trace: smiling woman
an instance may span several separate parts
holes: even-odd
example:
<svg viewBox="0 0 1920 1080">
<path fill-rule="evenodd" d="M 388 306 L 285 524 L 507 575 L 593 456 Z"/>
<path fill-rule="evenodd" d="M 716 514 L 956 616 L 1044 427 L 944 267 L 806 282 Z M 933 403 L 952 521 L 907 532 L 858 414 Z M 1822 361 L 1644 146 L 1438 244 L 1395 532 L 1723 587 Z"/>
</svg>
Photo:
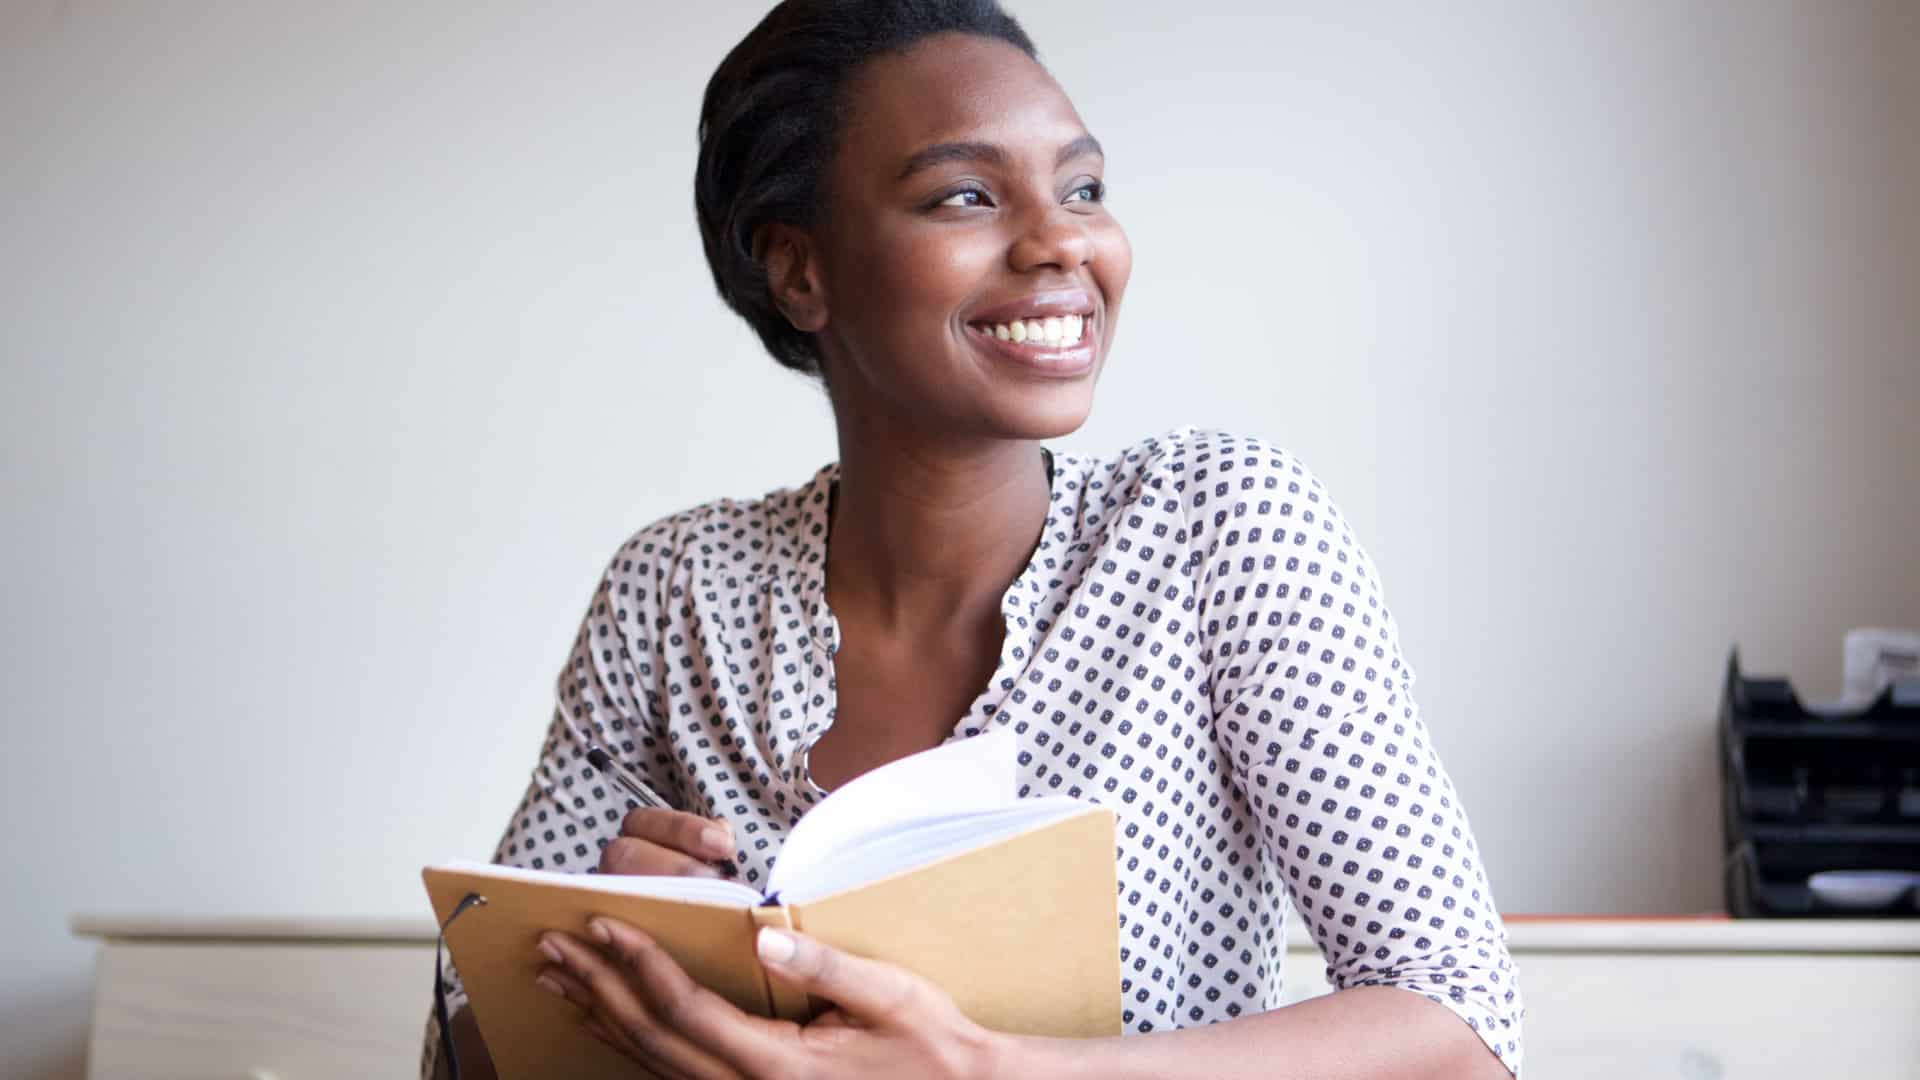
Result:
<svg viewBox="0 0 1920 1080">
<path fill-rule="evenodd" d="M 1083 425 L 1114 338 L 1132 253 L 1105 201 L 1106 156 L 1013 18 L 986 0 L 789 0 L 730 52 L 709 83 L 701 118 L 695 207 L 717 289 L 782 365 L 819 377 L 832 403 L 841 457 L 800 484 L 751 501 L 717 500 L 649 524 L 615 552 L 565 666 L 546 746 L 495 857 L 514 866 L 613 873 L 767 874 L 792 823 L 830 789 L 900 756 L 997 727 L 1016 733 L 1021 794 L 1067 794 L 1115 809 L 1124 1039 L 1059 1042 L 985 1032 L 910 972 L 767 931 L 762 958 L 836 1007 L 807 1026 L 748 1017 L 695 985 L 636 929 L 596 923 L 593 943 L 557 932 L 541 943 L 541 984 L 581 1006 L 583 1024 L 634 1060 L 636 1076 L 1500 1076 L 1519 1069 L 1522 1007 L 1506 940 L 1466 817 L 1423 724 L 1375 569 L 1316 479 L 1299 461 L 1260 440 L 1181 426 L 1098 460 L 1043 447 Z M 1285 915 L 1297 904 L 1339 993 L 1280 1008 Z M 591 745 L 611 747 L 678 810 L 626 810 L 584 759 Z M 487 1072 L 484 1044 L 464 1008 L 452 1026 L 468 1072 Z M 443 1068 L 430 1032 L 425 1069 Z"/>
<path fill-rule="evenodd" d="M 1017 25 L 988 6 L 974 17 L 1004 34 L 991 36 L 947 30 L 924 35 L 905 48 L 879 52 L 846 77 L 834 154 L 820 171 L 815 214 L 736 223 L 751 233 L 753 258 L 737 289 L 717 262 L 722 292 L 751 322 L 759 318 L 759 300 L 741 298 L 748 289 L 764 289 L 779 324 L 760 331 L 777 355 L 825 378 L 838 417 L 907 418 L 958 427 L 976 440 L 1036 439 L 1068 433 L 1085 421 L 1100 363 L 1110 346 L 1132 259 L 1124 234 L 1104 204 L 1104 156 L 1065 96 L 1035 60 Z M 801 15 L 781 8 L 763 27 L 772 39 Z M 907 25 L 936 26 L 923 6 L 899 5 Z M 718 216 L 702 213 L 712 254 Z M 1063 335 L 1077 321 L 1073 342 Z"/>
</svg>

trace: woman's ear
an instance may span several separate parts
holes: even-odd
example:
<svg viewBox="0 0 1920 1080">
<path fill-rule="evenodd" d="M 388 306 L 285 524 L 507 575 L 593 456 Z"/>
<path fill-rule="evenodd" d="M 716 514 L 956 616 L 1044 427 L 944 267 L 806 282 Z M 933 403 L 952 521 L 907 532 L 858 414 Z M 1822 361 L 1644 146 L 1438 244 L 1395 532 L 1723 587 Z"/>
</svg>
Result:
<svg viewBox="0 0 1920 1080">
<path fill-rule="evenodd" d="M 755 256 L 765 270 L 772 300 L 794 328 L 807 333 L 817 333 L 827 325 L 828 309 L 817 252 L 805 230 L 786 224 L 769 224 L 757 228 L 754 237 Z"/>
</svg>

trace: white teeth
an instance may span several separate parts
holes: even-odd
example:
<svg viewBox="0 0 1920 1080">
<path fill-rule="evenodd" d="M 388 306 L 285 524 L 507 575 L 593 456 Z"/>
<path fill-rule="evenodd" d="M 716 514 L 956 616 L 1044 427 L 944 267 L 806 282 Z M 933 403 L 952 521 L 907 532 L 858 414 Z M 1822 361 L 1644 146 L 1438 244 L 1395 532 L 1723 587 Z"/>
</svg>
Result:
<svg viewBox="0 0 1920 1080">
<path fill-rule="evenodd" d="M 1086 316 L 1074 314 L 1065 316 L 1050 316 L 1043 319 L 1020 320 L 1009 323 L 981 326 L 982 331 L 1002 340 L 1017 343 L 1033 342 L 1050 346 L 1067 346 L 1079 343 L 1085 333 Z"/>
</svg>

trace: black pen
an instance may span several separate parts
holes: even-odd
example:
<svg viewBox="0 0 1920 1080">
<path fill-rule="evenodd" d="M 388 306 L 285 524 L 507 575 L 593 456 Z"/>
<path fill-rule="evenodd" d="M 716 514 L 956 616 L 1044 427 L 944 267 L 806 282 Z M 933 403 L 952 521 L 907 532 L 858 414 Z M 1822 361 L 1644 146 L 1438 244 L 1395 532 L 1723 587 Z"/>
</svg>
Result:
<svg viewBox="0 0 1920 1080">
<path fill-rule="evenodd" d="M 590 763 L 643 808 L 673 809 L 666 801 L 615 760 L 602 748 L 596 745 L 589 745 L 586 755 Z"/>
<path fill-rule="evenodd" d="M 590 763 L 607 777 L 630 798 L 645 808 L 672 810 L 671 806 L 661 797 L 598 745 L 589 745 L 586 755 Z M 737 877 L 738 872 L 731 858 L 711 862 L 727 877 Z"/>
</svg>

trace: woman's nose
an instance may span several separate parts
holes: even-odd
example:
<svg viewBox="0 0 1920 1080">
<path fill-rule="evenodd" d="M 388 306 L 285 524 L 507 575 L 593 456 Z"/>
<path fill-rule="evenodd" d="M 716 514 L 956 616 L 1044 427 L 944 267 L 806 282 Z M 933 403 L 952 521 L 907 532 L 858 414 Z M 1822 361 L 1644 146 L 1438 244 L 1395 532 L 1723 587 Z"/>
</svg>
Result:
<svg viewBox="0 0 1920 1080">
<path fill-rule="evenodd" d="M 1070 272 L 1086 263 L 1091 259 L 1092 245 L 1084 224 L 1068 211 L 1057 210 L 1036 220 L 1013 245 L 1009 253 L 1009 261 L 1014 271 L 1025 272 L 1048 266 Z"/>
</svg>

